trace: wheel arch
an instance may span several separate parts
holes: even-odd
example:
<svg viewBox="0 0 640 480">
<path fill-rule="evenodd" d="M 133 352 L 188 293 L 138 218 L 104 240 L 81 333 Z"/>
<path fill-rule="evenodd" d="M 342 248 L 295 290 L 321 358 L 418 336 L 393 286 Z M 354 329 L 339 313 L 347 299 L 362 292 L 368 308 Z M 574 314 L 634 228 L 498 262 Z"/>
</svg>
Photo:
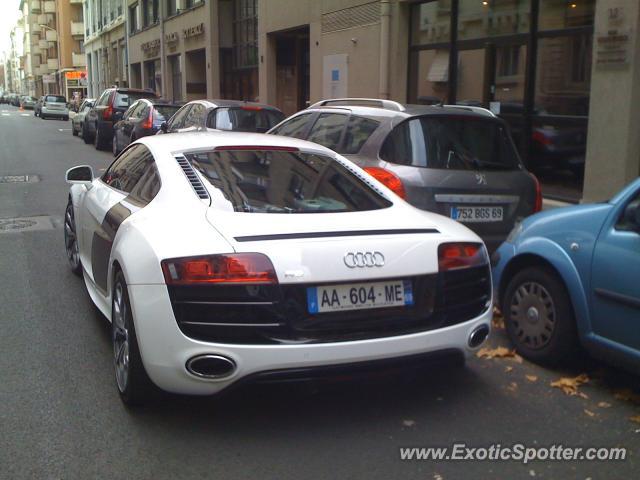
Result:
<svg viewBox="0 0 640 480">
<path fill-rule="evenodd" d="M 558 276 L 564 285 L 570 298 L 581 341 L 590 330 L 590 315 L 587 298 L 583 282 L 571 258 L 558 244 L 547 239 L 540 238 L 528 242 L 521 246 L 505 266 L 498 287 L 498 302 L 501 306 L 506 289 L 511 279 L 519 272 L 528 267 L 543 267 L 548 269 Z"/>
</svg>

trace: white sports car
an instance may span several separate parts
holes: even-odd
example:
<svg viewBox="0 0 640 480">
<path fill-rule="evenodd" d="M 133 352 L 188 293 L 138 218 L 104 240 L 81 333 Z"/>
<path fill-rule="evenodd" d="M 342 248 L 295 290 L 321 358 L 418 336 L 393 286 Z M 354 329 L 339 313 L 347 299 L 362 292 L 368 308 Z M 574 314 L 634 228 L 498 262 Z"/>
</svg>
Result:
<svg viewBox="0 0 640 480">
<path fill-rule="evenodd" d="M 71 268 L 83 277 L 92 300 L 111 322 L 117 388 L 126 404 L 142 403 L 154 385 L 172 393 L 214 394 L 242 380 L 269 380 L 301 377 L 347 369 L 377 368 L 389 362 L 400 365 L 423 362 L 429 357 L 450 354 L 462 360 L 486 340 L 492 316 L 490 267 L 486 250 L 479 237 L 453 220 L 413 208 L 380 182 L 332 151 L 309 142 L 272 135 L 202 132 L 142 138 L 127 148 L 98 179 L 88 166 L 73 167 L 65 176 L 71 185 L 65 225 L 65 244 Z M 387 183 L 394 188 L 392 175 Z"/>
</svg>

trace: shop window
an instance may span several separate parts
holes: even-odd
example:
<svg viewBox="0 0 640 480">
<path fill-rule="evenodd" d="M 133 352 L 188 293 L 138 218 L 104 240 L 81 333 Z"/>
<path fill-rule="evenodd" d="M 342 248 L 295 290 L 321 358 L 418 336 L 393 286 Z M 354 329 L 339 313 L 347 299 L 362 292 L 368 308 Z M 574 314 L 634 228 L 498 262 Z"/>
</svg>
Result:
<svg viewBox="0 0 640 480">
<path fill-rule="evenodd" d="M 460 0 L 459 5 L 458 30 L 458 39 L 463 40 L 521 33 L 528 33 L 530 24 L 530 0 L 489 0 L 485 1 L 471 0 Z"/>
<path fill-rule="evenodd" d="M 158 22 L 159 4 L 159 0 L 142 0 L 143 20 L 143 26 L 147 27 L 154 24 Z"/>
<path fill-rule="evenodd" d="M 498 75 L 500 77 L 508 77 L 517 75 L 519 73 L 520 59 L 520 46 L 509 46 L 503 47 L 497 49 Z"/>
<path fill-rule="evenodd" d="M 449 49 L 429 49 L 412 52 L 410 65 L 412 86 L 410 102 L 414 103 L 425 104 L 436 104 L 445 100 L 448 91 L 449 69 Z"/>
<path fill-rule="evenodd" d="M 564 0 L 540 0 L 539 15 L 539 30 L 551 30 L 568 28 L 572 27 L 593 26 L 595 13 L 595 0 L 574 0 L 570 1 Z"/>
<path fill-rule="evenodd" d="M 177 0 L 167 0 L 167 16 L 172 16 L 176 14 L 177 12 Z"/>
<path fill-rule="evenodd" d="M 436 43 L 448 42 L 450 34 L 450 22 L 451 0 L 439 0 L 434 2 L 411 5 L 411 45 L 424 45 Z"/>
</svg>

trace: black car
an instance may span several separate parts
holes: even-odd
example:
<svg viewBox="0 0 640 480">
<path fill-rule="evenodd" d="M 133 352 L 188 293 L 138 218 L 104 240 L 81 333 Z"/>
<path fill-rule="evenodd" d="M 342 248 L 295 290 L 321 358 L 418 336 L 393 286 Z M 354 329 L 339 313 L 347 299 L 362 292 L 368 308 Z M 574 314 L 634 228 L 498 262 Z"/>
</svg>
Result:
<svg viewBox="0 0 640 480">
<path fill-rule="evenodd" d="M 125 147 L 137 139 L 145 136 L 154 135 L 159 131 L 162 124 L 170 119 L 180 108 L 181 104 L 174 104 L 161 99 L 140 99 L 131 105 L 131 106 L 124 114 L 122 119 L 114 125 L 114 131 L 112 143 L 112 148 L 114 156 L 119 154 Z"/>
<path fill-rule="evenodd" d="M 86 144 L 93 141 L 95 148 L 99 150 L 107 148 L 112 142 L 114 124 L 123 118 L 123 114 L 127 111 L 132 104 L 143 98 L 156 99 L 157 95 L 153 91 L 137 89 L 113 87 L 105 90 L 98 99 L 95 104 L 86 115 L 83 125 L 82 137 Z"/>
<path fill-rule="evenodd" d="M 172 133 L 211 129 L 234 131 L 264 133 L 284 119 L 284 114 L 277 108 L 270 106 L 256 103 L 233 100 L 195 100 L 186 104 L 165 124 L 161 126 L 163 133 Z"/>
</svg>

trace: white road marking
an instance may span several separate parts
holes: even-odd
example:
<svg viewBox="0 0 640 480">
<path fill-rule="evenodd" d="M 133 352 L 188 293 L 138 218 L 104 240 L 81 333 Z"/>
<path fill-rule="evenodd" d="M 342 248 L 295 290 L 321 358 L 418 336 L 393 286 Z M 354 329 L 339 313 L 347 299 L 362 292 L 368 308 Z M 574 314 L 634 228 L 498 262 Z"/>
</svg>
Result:
<svg viewBox="0 0 640 480">
<path fill-rule="evenodd" d="M 70 131 L 73 129 L 58 129 L 60 132 Z"/>
<path fill-rule="evenodd" d="M 2 116 L 10 116 L 10 114 L 8 113 L 2 113 Z"/>
<path fill-rule="evenodd" d="M 25 117 L 29 117 L 31 115 L 27 113 L 22 113 L 21 116 Z"/>
</svg>

